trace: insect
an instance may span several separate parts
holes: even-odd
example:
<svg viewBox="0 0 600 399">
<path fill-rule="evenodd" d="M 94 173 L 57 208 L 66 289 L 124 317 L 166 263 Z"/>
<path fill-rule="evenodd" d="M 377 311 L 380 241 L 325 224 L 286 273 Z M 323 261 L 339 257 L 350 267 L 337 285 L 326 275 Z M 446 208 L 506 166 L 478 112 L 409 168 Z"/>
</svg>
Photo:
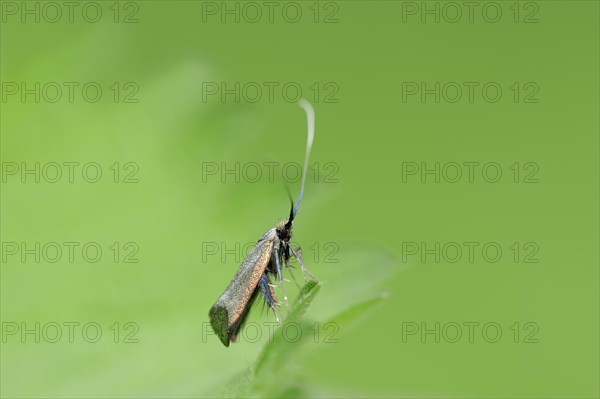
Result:
<svg viewBox="0 0 600 399">
<path fill-rule="evenodd" d="M 282 261 L 289 268 L 291 255 L 299 261 L 305 281 L 307 273 L 313 280 L 317 279 L 305 268 L 300 247 L 294 248 L 290 243 L 292 235 L 292 227 L 303 195 L 309 158 L 314 136 L 314 109 L 308 101 L 302 99 L 297 103 L 306 111 L 308 126 L 308 135 L 300 193 L 295 205 L 291 200 L 291 209 L 288 219 L 279 222 L 275 227 L 268 230 L 258 241 L 242 262 L 230 283 L 223 293 L 209 311 L 210 321 L 214 331 L 225 346 L 229 346 L 230 341 L 235 342 L 238 334 L 248 314 L 249 308 L 259 295 L 263 296 L 268 307 L 272 309 L 279 324 L 279 318 L 275 309 L 279 304 L 276 298 L 269 275 L 275 275 L 287 305 L 287 298 L 283 286 Z"/>
</svg>

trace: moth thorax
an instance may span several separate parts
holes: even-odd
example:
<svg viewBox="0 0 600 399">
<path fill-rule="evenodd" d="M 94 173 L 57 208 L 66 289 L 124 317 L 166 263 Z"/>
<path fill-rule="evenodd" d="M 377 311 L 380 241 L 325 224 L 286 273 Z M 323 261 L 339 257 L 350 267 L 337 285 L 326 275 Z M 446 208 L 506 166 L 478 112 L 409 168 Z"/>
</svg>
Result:
<svg viewBox="0 0 600 399">
<path fill-rule="evenodd" d="M 291 225 L 288 229 L 286 226 L 287 221 L 283 220 L 283 221 L 278 222 L 276 228 L 276 232 L 279 239 L 286 242 L 289 242 L 291 238 Z"/>
</svg>

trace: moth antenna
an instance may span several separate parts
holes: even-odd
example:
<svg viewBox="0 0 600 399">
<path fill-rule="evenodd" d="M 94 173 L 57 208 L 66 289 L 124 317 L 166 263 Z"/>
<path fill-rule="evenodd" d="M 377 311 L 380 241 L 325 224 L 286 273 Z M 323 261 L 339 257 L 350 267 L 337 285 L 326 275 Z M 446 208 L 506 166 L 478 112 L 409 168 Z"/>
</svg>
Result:
<svg viewBox="0 0 600 399">
<path fill-rule="evenodd" d="M 304 166 L 300 193 L 295 206 L 293 209 L 289 223 L 291 224 L 291 222 L 296 215 L 302 198 L 305 184 L 308 166 L 308 163 L 313 142 L 314 136 L 315 116 L 313 107 L 307 100 L 301 99 L 297 104 L 304 109 L 306 113 L 307 117 L 307 142 L 304 162 Z"/>
<path fill-rule="evenodd" d="M 291 226 L 294 218 L 294 202 L 288 185 L 287 184 L 285 185 L 288 196 L 291 203 L 290 215 L 288 221 L 285 225 L 285 226 L 288 230 Z"/>
</svg>

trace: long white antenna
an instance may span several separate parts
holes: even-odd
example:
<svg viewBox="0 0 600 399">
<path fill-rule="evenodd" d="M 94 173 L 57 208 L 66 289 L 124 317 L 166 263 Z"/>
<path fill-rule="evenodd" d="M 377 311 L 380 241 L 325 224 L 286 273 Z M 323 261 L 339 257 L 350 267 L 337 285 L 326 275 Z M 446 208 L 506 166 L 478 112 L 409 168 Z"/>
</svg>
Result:
<svg viewBox="0 0 600 399">
<path fill-rule="evenodd" d="M 298 105 L 304 109 L 306 113 L 307 117 L 307 125 L 308 131 L 307 136 L 307 143 L 304 162 L 304 166 L 300 193 L 297 201 L 293 211 L 293 215 L 295 216 L 298 210 L 303 194 L 306 178 L 308 166 L 308 163 L 312 146 L 314 137 L 315 119 L 315 115 L 314 110 L 311 104 L 305 99 L 300 99 Z"/>
</svg>

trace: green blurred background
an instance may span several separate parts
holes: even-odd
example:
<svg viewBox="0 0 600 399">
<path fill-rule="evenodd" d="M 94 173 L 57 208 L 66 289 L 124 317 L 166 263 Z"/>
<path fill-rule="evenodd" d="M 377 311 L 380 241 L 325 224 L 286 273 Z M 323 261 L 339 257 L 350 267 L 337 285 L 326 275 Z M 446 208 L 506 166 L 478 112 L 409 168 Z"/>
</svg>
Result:
<svg viewBox="0 0 600 399">
<path fill-rule="evenodd" d="M 239 265 L 239 246 L 254 241 L 289 212 L 285 181 L 295 196 L 300 188 L 294 167 L 284 174 L 282 164 L 303 161 L 306 125 L 304 112 L 293 103 L 297 86 L 316 109 L 316 134 L 305 198 L 297 218 L 294 240 L 303 246 L 308 266 L 324 283 L 306 317 L 312 320 L 381 291 L 389 294 L 379 307 L 370 308 L 358 322 L 338 325 L 337 343 L 313 342 L 302 359 L 289 358 L 293 371 L 276 383 L 302 387 L 302 395 L 380 397 L 591 397 L 599 396 L 598 141 L 599 6 L 597 1 L 477 2 L 471 12 L 465 3 L 376 1 L 288 2 L 260 3 L 180 1 L 74 2 L 72 19 L 63 3 L 2 1 L 1 50 L 2 263 L 1 270 L 1 396 L 8 397 L 200 397 L 214 395 L 252 365 L 264 342 L 241 342 L 227 348 L 205 331 L 208 311 Z M 94 161 L 103 173 L 98 182 L 90 184 L 81 175 L 82 166 Z M 85 323 L 97 323 L 103 335 L 95 344 L 81 337 Z M 99 262 L 86 261 L 80 249 L 91 241 L 103 250 Z M 503 171 L 498 183 L 487 182 L 480 170 L 491 161 Z M 83 97 L 82 87 L 91 82 L 103 91 L 97 103 Z M 495 263 L 480 252 L 487 242 L 501 248 L 502 254 Z M 278 162 L 272 179 L 264 166 L 256 182 L 250 165 Z M 259 310 L 251 312 L 250 321 L 274 321 Z M 440 179 L 419 172 L 440 164 Z M 472 261 L 467 257 L 465 242 L 478 243 Z M 454 162 L 462 166 L 463 177 L 452 183 Z M 464 162 L 479 162 L 471 182 Z M 64 162 L 78 162 L 72 183 Z M 77 242 L 72 263 L 63 242 Z M 502 329 L 496 343 L 494 329 L 481 333 L 487 322 Z M 52 259 L 54 241 L 64 252 L 54 264 Z M 62 178 L 53 184 L 54 163 L 61 165 Z M 60 326 L 63 337 L 52 343 L 54 323 Z M 40 164 L 40 181 L 21 169 L 33 169 Z M 222 96 L 221 85 L 233 90 L 239 82 L 239 93 Z M 478 323 L 472 341 L 468 336 L 468 322 Z M 77 323 L 72 343 L 65 323 Z M 421 82 L 438 93 L 422 95 Z M 464 251 L 454 263 L 454 242 Z M 72 102 L 65 82 L 75 82 Z M 462 336 L 453 342 L 455 325 L 461 326 Z M 497 102 L 491 99 L 497 86 L 503 91 Z M 236 169 L 240 175 L 221 173 L 223 168 Z M 436 253 L 423 255 L 421 243 Z M 34 252 L 23 255 L 21 242 Z M 385 269 L 383 257 L 398 274 Z M 33 92 L 22 96 L 22 83 Z M 464 91 L 454 102 L 457 86 Z"/>
</svg>

